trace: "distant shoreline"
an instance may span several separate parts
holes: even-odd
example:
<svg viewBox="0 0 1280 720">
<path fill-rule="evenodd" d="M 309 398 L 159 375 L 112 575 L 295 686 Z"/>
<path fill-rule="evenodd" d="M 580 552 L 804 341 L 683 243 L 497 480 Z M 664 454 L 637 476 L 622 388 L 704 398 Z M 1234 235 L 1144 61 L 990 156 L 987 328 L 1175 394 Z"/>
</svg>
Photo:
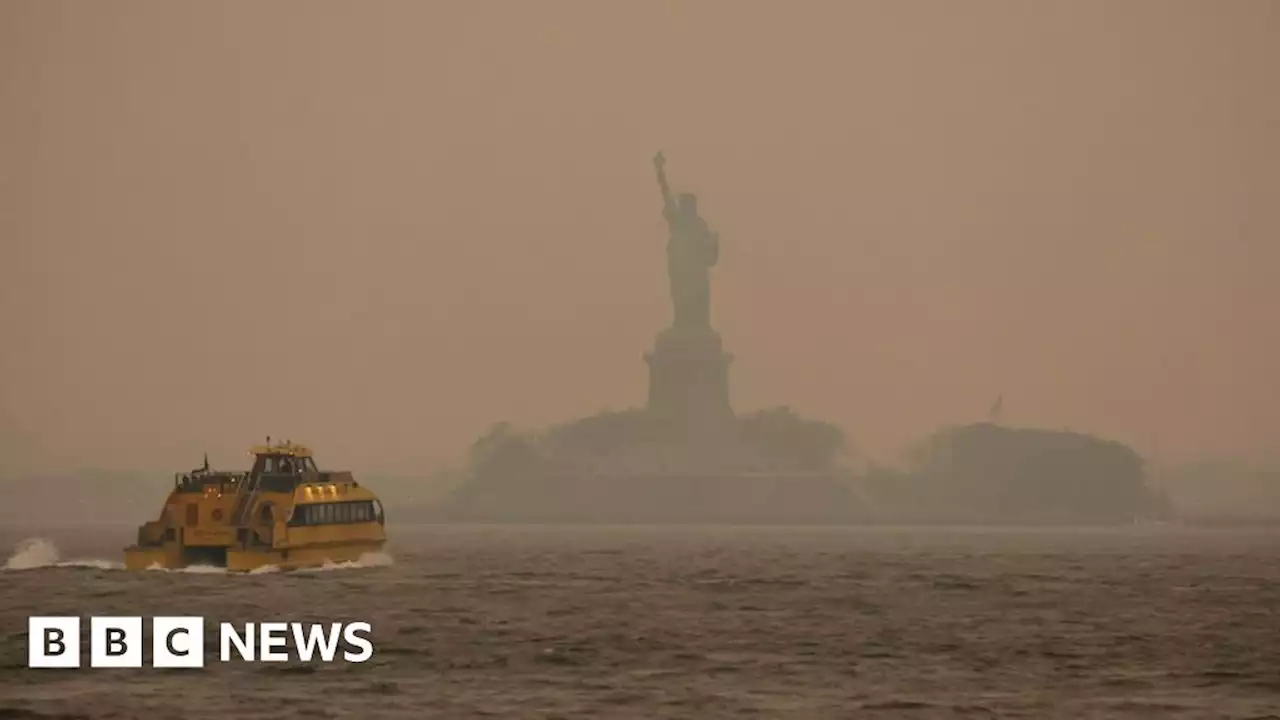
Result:
<svg viewBox="0 0 1280 720">
<path fill-rule="evenodd" d="M 448 526 L 483 525 L 503 526 L 536 525 L 685 526 L 718 525 L 741 527 L 838 527 L 1071 528 L 1122 528 L 1141 525 L 1194 529 L 1280 529 L 1280 509 L 1260 498 L 1252 507 L 1196 507 L 1194 502 L 1180 512 L 1176 507 L 1165 516 L 1133 521 L 1108 519 L 1014 517 L 1009 519 L 950 516 L 936 508 L 869 508 L 861 517 L 804 517 L 802 512 L 770 517 L 777 508 L 728 509 L 723 514 L 703 508 L 678 507 L 666 518 L 661 508 L 620 507 L 594 516 L 575 512 L 576 508 L 555 509 L 509 508 L 460 509 L 442 506 L 456 486 L 455 477 L 370 477 L 368 481 L 384 499 L 390 524 Z M 124 528 L 130 532 L 157 514 L 170 480 L 152 475 L 98 471 L 91 474 L 50 474 L 0 482 L 0 489 L 8 490 L 10 502 L 0 509 L 0 530 L 34 532 Z"/>
</svg>

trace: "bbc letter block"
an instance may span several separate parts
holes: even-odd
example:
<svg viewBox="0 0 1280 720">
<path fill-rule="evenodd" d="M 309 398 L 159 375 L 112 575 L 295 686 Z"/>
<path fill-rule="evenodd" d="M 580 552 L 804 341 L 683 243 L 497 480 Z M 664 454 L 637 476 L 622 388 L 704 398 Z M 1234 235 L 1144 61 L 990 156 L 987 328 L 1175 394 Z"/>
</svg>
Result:
<svg viewBox="0 0 1280 720">
<path fill-rule="evenodd" d="M 158 668 L 200 668 L 204 666 L 204 619 L 200 617 L 153 617 L 153 641 L 152 664 Z"/>
<path fill-rule="evenodd" d="M 143 619 L 139 617 L 92 617 L 90 625 L 90 651 L 91 667 L 100 668 L 142 667 L 143 657 Z"/>
<path fill-rule="evenodd" d="M 78 668 L 80 664 L 80 617 L 51 616 L 47 617 L 31 616 L 28 621 L 28 668 Z"/>
</svg>

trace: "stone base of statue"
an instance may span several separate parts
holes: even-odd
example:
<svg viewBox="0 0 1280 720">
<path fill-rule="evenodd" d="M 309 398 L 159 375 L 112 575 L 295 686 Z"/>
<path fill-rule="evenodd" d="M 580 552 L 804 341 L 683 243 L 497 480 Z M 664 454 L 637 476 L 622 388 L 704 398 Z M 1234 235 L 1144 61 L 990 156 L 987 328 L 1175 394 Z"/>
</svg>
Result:
<svg viewBox="0 0 1280 720">
<path fill-rule="evenodd" d="M 649 392 L 647 408 L 651 416 L 693 431 L 712 431 L 729 425 L 734 416 L 729 397 L 728 371 L 734 356 L 723 351 L 720 335 L 710 328 L 685 329 L 672 327 L 660 332 L 656 338 L 654 350 L 643 356 L 649 368 Z"/>
</svg>

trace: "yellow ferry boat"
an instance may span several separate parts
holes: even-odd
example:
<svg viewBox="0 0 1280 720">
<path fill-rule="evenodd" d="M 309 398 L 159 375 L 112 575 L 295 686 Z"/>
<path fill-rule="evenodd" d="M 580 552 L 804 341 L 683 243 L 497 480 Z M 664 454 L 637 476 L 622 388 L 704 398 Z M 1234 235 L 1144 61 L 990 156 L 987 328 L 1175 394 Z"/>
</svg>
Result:
<svg viewBox="0 0 1280 720">
<path fill-rule="evenodd" d="M 385 543 L 385 519 L 381 503 L 374 493 L 356 481 L 350 471 L 318 471 L 308 447 L 288 442 L 273 445 L 267 437 L 267 444 L 251 447 L 252 469 L 248 472 L 210 471 L 206 457 L 203 468 L 176 475 L 174 487 L 165 503 L 159 519 L 139 526 L 137 543 L 125 549 L 125 566 L 131 570 L 201 566 L 224 567 L 231 571 L 247 571 L 267 566 L 291 569 L 358 560 L 366 553 L 380 552 Z"/>
</svg>

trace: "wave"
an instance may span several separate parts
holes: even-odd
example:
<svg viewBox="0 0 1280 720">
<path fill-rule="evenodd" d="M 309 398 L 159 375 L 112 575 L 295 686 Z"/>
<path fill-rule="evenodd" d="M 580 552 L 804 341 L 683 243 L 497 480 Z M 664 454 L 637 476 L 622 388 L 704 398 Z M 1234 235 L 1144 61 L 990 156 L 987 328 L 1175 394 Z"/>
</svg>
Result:
<svg viewBox="0 0 1280 720">
<path fill-rule="evenodd" d="M 82 559 L 62 560 L 56 544 L 51 540 L 44 538 L 29 538 L 20 542 L 4 564 L 0 571 L 14 571 L 47 568 L 84 568 L 102 570 L 125 570 L 125 563 L 100 559 Z M 339 570 L 385 567 L 393 564 L 393 558 L 385 553 L 364 553 L 358 560 L 337 563 L 327 562 L 322 566 L 299 569 L 295 572 L 321 572 Z M 196 574 L 232 574 L 226 568 L 208 565 L 194 565 L 175 569 L 163 568 L 157 563 L 147 568 L 148 571 Z M 277 573 L 283 571 L 279 566 L 269 565 L 254 569 L 244 574 L 257 575 Z"/>
<path fill-rule="evenodd" d="M 88 568 L 102 570 L 115 570 L 124 569 L 124 563 L 100 559 L 78 559 L 62 560 L 58 548 L 53 541 L 43 538 L 29 538 L 20 542 L 0 569 L 4 571 L 10 571 L 57 567 Z"/>
<path fill-rule="evenodd" d="M 162 567 L 157 563 L 146 568 L 147 571 L 172 573 L 254 575 L 271 574 L 283 572 L 292 572 L 307 573 L 391 566 L 394 562 L 390 555 L 383 553 L 364 553 L 359 560 L 336 563 L 326 562 L 321 566 L 286 570 L 276 565 L 261 566 L 244 573 L 232 573 L 224 567 L 205 565 L 195 565 L 172 569 Z"/>
<path fill-rule="evenodd" d="M 227 568 L 208 565 L 192 565 L 180 568 L 167 568 L 163 567 L 158 563 L 154 563 L 147 567 L 145 571 L 156 572 L 181 573 L 196 574 L 228 574 Z"/>
<path fill-rule="evenodd" d="M 374 553 L 365 553 L 357 560 L 338 563 L 326 562 L 323 566 L 300 569 L 296 572 L 321 572 L 337 570 L 355 569 L 381 567 L 387 567 L 394 564 L 393 558 L 385 553 L 378 552 Z"/>
</svg>

